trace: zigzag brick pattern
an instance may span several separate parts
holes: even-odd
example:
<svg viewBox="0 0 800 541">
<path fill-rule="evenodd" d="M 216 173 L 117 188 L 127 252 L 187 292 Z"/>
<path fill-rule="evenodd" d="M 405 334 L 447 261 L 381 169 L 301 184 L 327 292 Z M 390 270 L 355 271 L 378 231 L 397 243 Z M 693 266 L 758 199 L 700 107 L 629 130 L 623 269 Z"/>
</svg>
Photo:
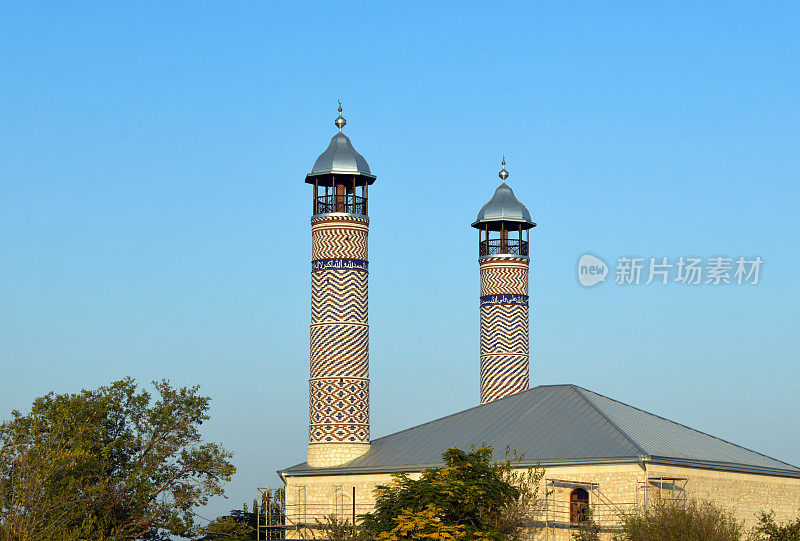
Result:
<svg viewBox="0 0 800 541">
<path fill-rule="evenodd" d="M 312 260 L 336 258 L 349 259 L 368 260 L 367 238 L 368 232 L 368 226 L 362 223 L 337 221 L 339 222 L 322 222 L 312 226 Z"/>
<path fill-rule="evenodd" d="M 312 272 L 312 293 L 311 316 L 312 324 L 327 322 L 341 322 L 346 321 L 366 324 L 368 309 L 368 276 L 367 272 L 348 270 L 324 270 Z"/>
<path fill-rule="evenodd" d="M 491 261 L 481 265 L 480 275 L 481 277 L 481 295 L 512 294 L 527 295 L 528 291 L 528 271 L 527 264 L 513 263 L 508 263 L 504 264 L 496 261 Z"/>
<path fill-rule="evenodd" d="M 368 275 L 365 264 L 362 269 L 346 268 L 327 268 L 312 271 L 310 346 L 310 409 L 309 444 L 354 443 L 369 443 L 369 376 Z M 367 261 L 368 220 L 364 218 L 323 216 L 312 217 L 312 260 L 350 260 Z"/>
<path fill-rule="evenodd" d="M 483 304 L 480 308 L 481 397 L 482 404 L 528 389 L 529 383 L 529 308 L 526 303 L 515 303 L 499 302 Z M 502 300 L 504 295 L 528 295 L 528 259 L 500 256 L 480 259 L 481 297 L 496 295 Z"/>
<path fill-rule="evenodd" d="M 481 323 L 480 340 L 481 346 L 481 355 L 491 355 L 508 354 L 528 355 L 528 308 L 522 305 L 514 304 L 491 304 L 480 307 Z"/>
</svg>

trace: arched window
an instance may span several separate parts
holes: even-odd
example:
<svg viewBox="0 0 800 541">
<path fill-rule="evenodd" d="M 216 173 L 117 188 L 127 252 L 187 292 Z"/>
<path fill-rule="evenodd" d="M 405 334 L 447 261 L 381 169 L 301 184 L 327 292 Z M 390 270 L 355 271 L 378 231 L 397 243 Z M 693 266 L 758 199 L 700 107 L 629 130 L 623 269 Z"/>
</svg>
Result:
<svg viewBox="0 0 800 541">
<path fill-rule="evenodd" d="M 578 524 L 583 522 L 586 520 L 589 508 L 589 494 L 585 489 L 577 488 L 570 493 L 570 522 L 573 524 Z"/>
</svg>

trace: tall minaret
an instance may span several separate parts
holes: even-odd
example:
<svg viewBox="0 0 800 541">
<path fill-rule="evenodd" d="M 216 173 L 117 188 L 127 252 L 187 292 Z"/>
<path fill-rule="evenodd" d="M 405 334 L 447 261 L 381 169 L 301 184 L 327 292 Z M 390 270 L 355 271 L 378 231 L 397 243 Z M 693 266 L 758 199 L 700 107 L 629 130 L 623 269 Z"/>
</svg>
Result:
<svg viewBox="0 0 800 541">
<path fill-rule="evenodd" d="M 364 158 L 358 153 L 342 130 L 346 123 L 340 103 L 335 124 L 338 129 L 326 150 L 319 157 L 304 181 L 314 186 L 312 226 L 312 287 L 310 341 L 310 414 L 307 462 L 310 467 L 325 467 L 341 465 L 367 452 L 370 445 L 369 426 L 368 287 L 368 266 L 367 243 L 368 234 L 367 199 L 368 186 L 376 180 Z"/>
<path fill-rule="evenodd" d="M 529 230 L 536 226 L 528 210 L 515 196 L 513 190 L 505 183 L 508 176 L 504 157 L 499 175 L 502 181 L 490 200 L 481 209 L 472 227 L 479 229 L 479 258 L 481 285 L 480 300 L 480 362 L 481 404 L 529 389 L 529 312 L 528 301 Z"/>
</svg>

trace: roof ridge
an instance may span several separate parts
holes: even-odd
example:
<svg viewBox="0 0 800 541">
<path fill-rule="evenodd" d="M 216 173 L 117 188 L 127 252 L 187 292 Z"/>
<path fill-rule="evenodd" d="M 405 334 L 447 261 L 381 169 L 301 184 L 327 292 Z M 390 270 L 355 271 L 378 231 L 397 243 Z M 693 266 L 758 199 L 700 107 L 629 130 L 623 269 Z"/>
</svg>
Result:
<svg viewBox="0 0 800 541">
<path fill-rule="evenodd" d="M 733 446 L 788 466 L 796 470 L 800 470 L 798 467 L 770 456 L 718 437 L 667 418 L 647 411 L 637 407 L 596 392 L 586 389 L 576 385 L 572 386 L 579 389 L 596 395 L 641 412 L 679 426 L 696 433 L 702 434 L 711 438 Z M 587 399 L 590 403 L 592 401 Z"/>
<path fill-rule="evenodd" d="M 575 393 L 576 392 L 582 398 L 601 416 L 610 424 L 626 439 L 635 447 L 638 449 L 641 455 L 647 456 L 648 454 L 645 450 L 624 431 L 590 400 L 583 392 L 587 390 L 573 384 L 569 385 Z"/>
</svg>

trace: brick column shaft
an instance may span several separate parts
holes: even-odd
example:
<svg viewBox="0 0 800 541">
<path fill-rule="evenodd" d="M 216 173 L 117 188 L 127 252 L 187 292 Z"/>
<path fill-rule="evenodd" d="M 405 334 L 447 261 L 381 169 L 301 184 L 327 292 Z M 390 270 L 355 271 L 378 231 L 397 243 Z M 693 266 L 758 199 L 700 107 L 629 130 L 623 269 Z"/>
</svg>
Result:
<svg viewBox="0 0 800 541">
<path fill-rule="evenodd" d="M 480 258 L 481 291 L 480 296 L 480 314 L 481 404 L 529 389 L 529 352 L 528 257 L 498 255 Z"/>
<path fill-rule="evenodd" d="M 367 245 L 369 221 L 367 217 L 324 215 L 312 217 L 312 296 L 310 338 L 310 408 L 308 464 L 313 467 L 335 466 L 350 461 L 369 450 L 369 356 L 368 299 L 368 262 Z"/>
</svg>

